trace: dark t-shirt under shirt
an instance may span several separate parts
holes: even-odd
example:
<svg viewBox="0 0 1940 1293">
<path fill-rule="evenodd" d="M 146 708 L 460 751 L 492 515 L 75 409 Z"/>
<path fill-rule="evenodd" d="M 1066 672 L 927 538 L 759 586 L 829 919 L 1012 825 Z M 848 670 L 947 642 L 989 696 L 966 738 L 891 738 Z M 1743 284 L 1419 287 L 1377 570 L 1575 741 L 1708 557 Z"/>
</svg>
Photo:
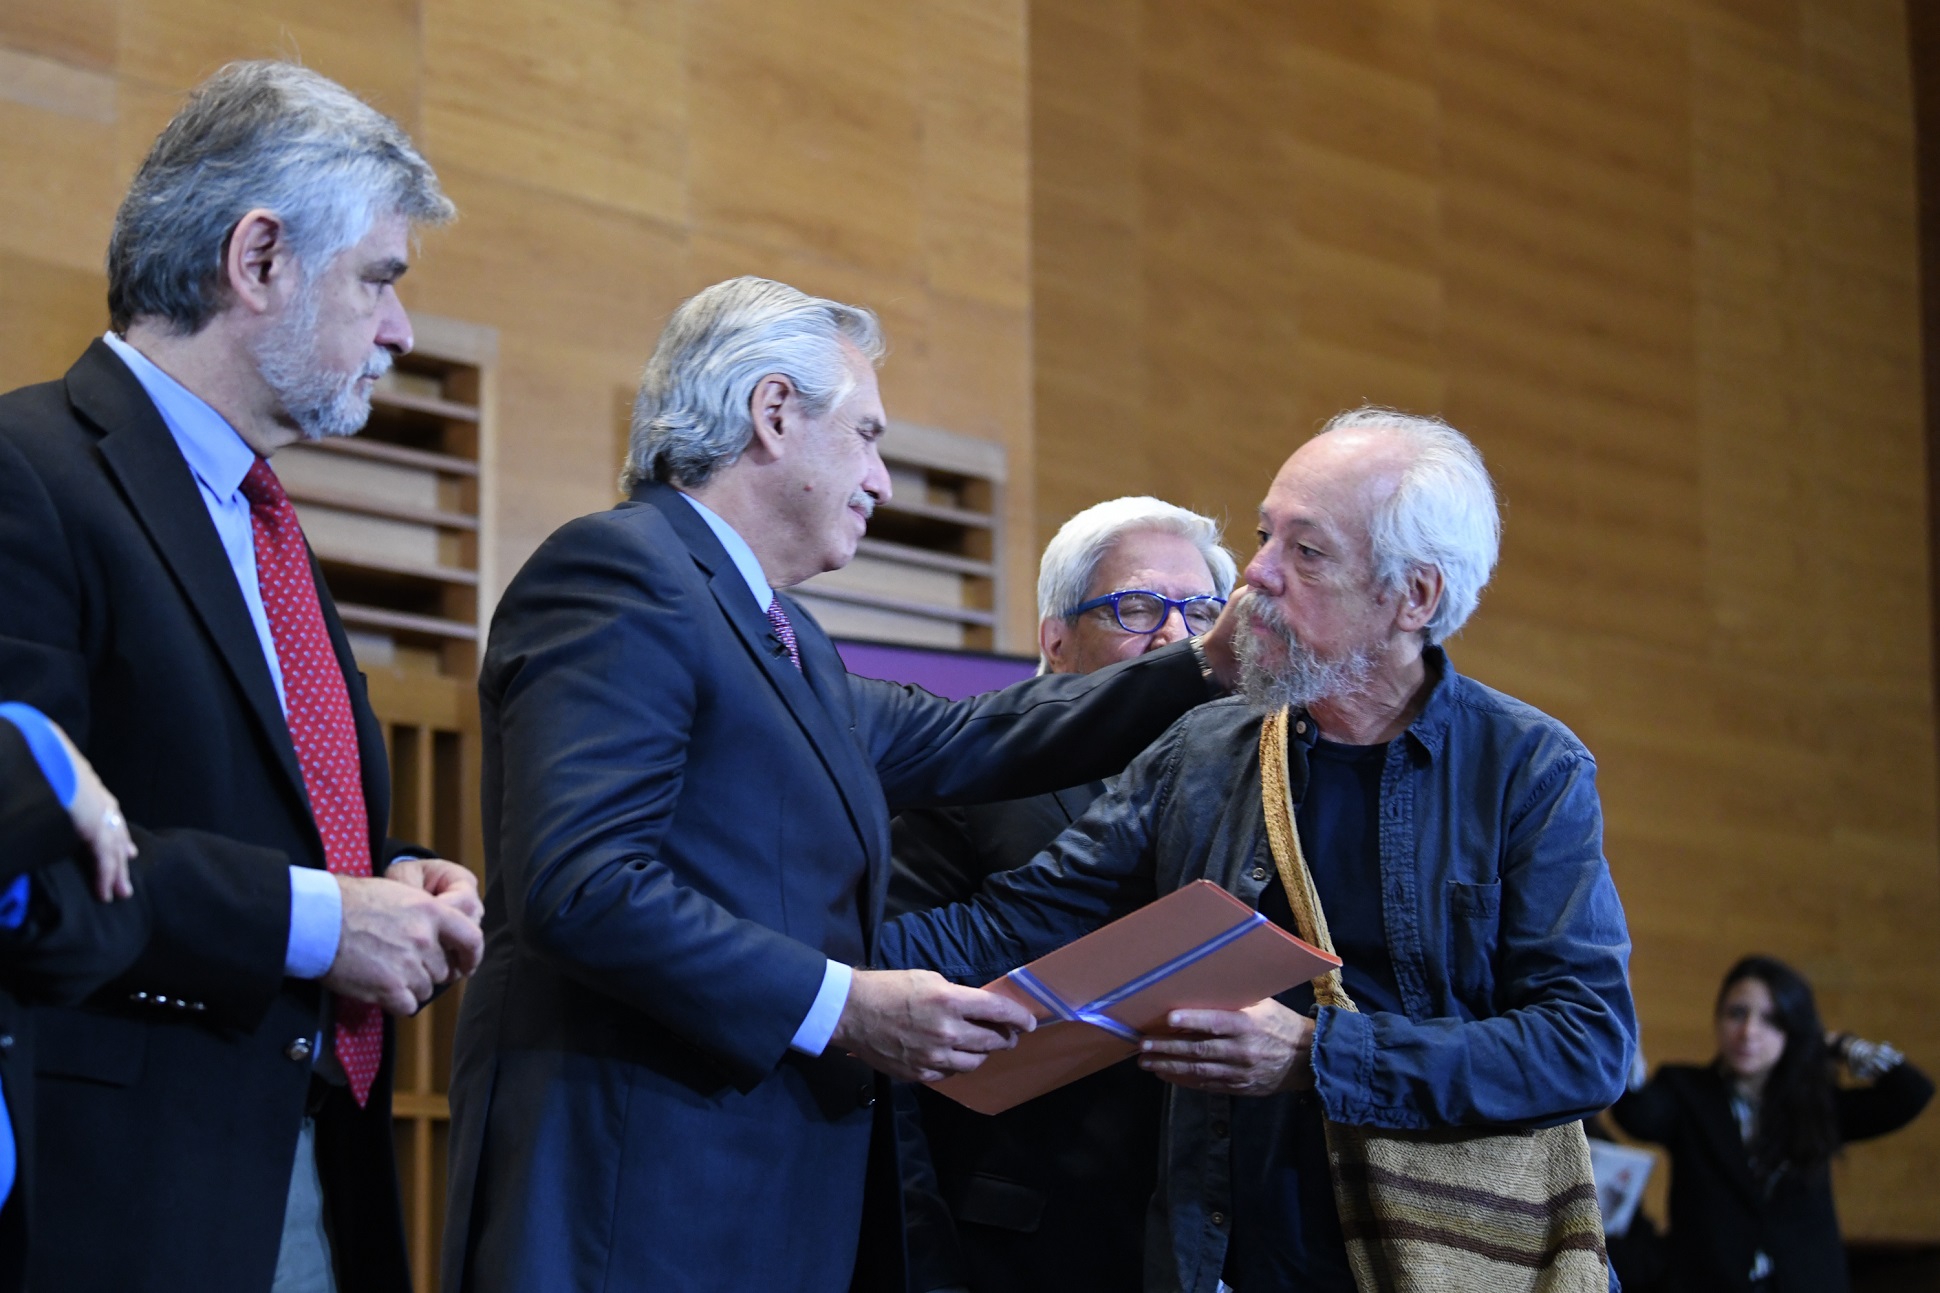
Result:
<svg viewBox="0 0 1940 1293">
<path fill-rule="evenodd" d="M 1234 1099 L 1231 1153 L 1235 1216 L 1224 1277 L 1239 1293 L 1355 1293 L 1329 1176 L 1319 1100 L 1310 1092 Z M 1347 746 L 1319 740 L 1310 748 L 1308 786 L 1295 815 L 1301 842 L 1337 953 L 1342 957 L 1346 990 L 1362 1012 L 1399 1012 L 1402 1006 L 1385 935 L 1379 845 L 1380 781 L 1388 746 Z M 1274 879 L 1262 894 L 1259 911 L 1282 927 L 1296 930 L 1284 888 Z M 1315 999 L 1310 985 L 1303 983 L 1277 998 L 1285 1006 L 1310 1015 Z"/>
</svg>

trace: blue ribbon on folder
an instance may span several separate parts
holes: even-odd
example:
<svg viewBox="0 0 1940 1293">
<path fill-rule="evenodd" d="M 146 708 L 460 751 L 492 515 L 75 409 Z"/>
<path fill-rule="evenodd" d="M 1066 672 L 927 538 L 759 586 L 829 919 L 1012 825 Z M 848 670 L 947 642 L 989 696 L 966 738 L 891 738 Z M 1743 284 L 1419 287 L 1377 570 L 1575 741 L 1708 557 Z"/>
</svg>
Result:
<svg viewBox="0 0 1940 1293">
<path fill-rule="evenodd" d="M 1027 967 L 1017 967 L 1007 976 L 1029 995 L 1052 1012 L 1056 1022 L 1081 1022 L 1100 1028 L 1129 1042 L 1142 1041 L 1142 1034 L 1103 1012 L 1168 977 L 1228 946 L 1267 922 L 1264 916 L 1254 911 L 1237 925 L 1093 1000 L 1079 1005 L 1070 1004 L 1050 988 Z"/>
</svg>

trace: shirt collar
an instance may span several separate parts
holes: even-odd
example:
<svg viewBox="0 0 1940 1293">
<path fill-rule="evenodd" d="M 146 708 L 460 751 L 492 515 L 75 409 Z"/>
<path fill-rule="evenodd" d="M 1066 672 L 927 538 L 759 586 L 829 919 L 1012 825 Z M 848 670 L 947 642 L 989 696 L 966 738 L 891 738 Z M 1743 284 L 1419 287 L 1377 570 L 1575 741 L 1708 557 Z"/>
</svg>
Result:
<svg viewBox="0 0 1940 1293">
<path fill-rule="evenodd" d="M 217 499 L 233 499 L 243 479 L 258 457 L 222 415 L 122 338 L 109 331 L 102 339 L 126 364 L 152 400 L 194 474 Z"/>
<path fill-rule="evenodd" d="M 1402 734 L 1432 759 L 1438 756 L 1444 743 L 1454 704 L 1451 683 L 1457 672 L 1441 645 L 1429 645 L 1424 648 L 1423 659 L 1430 682 L 1430 693 L 1421 711 Z M 1318 727 L 1302 712 L 1296 725 L 1294 739 L 1310 746 L 1318 740 Z"/>
<path fill-rule="evenodd" d="M 1424 650 L 1423 657 L 1426 668 L 1432 680 L 1430 694 L 1421 711 L 1405 733 L 1432 759 L 1438 756 L 1444 743 L 1455 703 L 1454 699 L 1456 670 L 1440 645 L 1429 645 Z"/>
<path fill-rule="evenodd" d="M 765 615 L 774 597 L 774 593 L 757 558 L 745 540 L 720 516 L 684 491 L 676 491 L 697 513 L 721 543 L 745 581 L 761 612 Z"/>
</svg>

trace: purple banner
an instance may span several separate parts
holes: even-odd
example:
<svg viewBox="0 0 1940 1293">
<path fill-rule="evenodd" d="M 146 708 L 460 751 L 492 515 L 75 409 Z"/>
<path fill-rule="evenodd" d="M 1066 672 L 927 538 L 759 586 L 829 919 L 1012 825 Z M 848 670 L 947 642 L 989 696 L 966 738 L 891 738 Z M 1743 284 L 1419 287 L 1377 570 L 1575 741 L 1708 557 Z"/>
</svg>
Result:
<svg viewBox="0 0 1940 1293">
<path fill-rule="evenodd" d="M 837 639 L 835 644 L 847 668 L 852 674 L 919 686 L 937 695 L 954 700 L 1001 688 L 1035 675 L 1037 663 L 1034 659 L 970 651 L 962 651 Z"/>
</svg>

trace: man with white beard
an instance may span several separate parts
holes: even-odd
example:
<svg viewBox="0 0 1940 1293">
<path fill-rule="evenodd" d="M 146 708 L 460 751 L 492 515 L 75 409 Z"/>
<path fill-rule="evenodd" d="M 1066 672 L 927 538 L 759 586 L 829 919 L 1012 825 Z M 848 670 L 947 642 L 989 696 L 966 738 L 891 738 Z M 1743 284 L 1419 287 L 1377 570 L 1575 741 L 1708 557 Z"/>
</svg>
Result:
<svg viewBox="0 0 1940 1293">
<path fill-rule="evenodd" d="M 1308 984 L 1238 1012 L 1176 1011 L 1167 1022 L 1178 1034 L 1144 1041 L 1140 1064 L 1171 1083 L 1146 1263 L 1147 1293 L 1350 1292 L 1353 1287 L 1322 1122 L 1381 1129 L 1556 1125 L 1606 1107 L 1622 1091 L 1637 1029 L 1627 979 L 1628 935 L 1604 854 L 1593 758 L 1560 722 L 1457 673 L 1442 644 L 1471 614 L 1497 559 L 1500 523 L 1492 485 L 1475 446 L 1445 422 L 1365 407 L 1338 416 L 1282 466 L 1260 508 L 1259 549 L 1247 567 L 1240 636 L 1243 694 L 1198 708 L 1177 722 L 1085 816 L 1030 865 L 994 878 L 974 903 L 907 916 L 887 926 L 877 947 L 880 965 L 946 967 L 963 982 L 983 982 L 1091 930 L 1115 912 L 1205 877 L 1291 930 L 1296 923 L 1268 841 L 1261 777 L 1262 722 L 1287 710 L 1286 775 L 1312 883 L 1358 1011 L 1315 1004 Z M 1434 1239 L 1438 1244 L 1487 1247 L 1486 1224 Z"/>
<path fill-rule="evenodd" d="M 0 396 L 0 699 L 32 703 L 67 730 L 138 828 L 134 888 L 153 913 L 152 941 L 133 969 L 82 1005 L 36 1012 L 35 1195 L 28 1220 L 28 1286 L 76 1291 L 191 1288 L 220 1293 L 409 1289 L 390 1117 L 390 1014 L 407 1014 L 478 961 L 482 905 L 469 872 L 385 839 L 389 790 L 384 743 L 332 603 L 269 459 L 281 446 L 356 432 L 368 417 L 373 385 L 413 338 L 394 286 L 408 266 L 413 225 L 444 223 L 453 213 L 430 168 L 398 126 L 330 80 L 288 63 L 234 63 L 198 87 L 149 151 L 118 214 L 108 253 L 110 332 L 92 344 L 63 379 Z"/>
</svg>

